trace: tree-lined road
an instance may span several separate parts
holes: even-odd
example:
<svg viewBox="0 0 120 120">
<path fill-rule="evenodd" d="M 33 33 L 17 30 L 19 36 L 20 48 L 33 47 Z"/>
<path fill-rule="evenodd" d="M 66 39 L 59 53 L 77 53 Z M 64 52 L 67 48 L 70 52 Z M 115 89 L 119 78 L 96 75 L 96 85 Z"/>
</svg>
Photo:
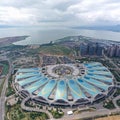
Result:
<svg viewBox="0 0 120 120">
<path fill-rule="evenodd" d="M 41 112 L 45 113 L 50 117 L 48 118 L 53 119 L 53 117 L 51 113 L 49 111 L 42 109 L 30 107 L 25 106 L 25 103 L 31 98 L 29 97 L 28 97 L 24 99 L 21 104 L 21 108 L 24 110 L 29 111 L 33 112 L 31 111 L 37 112 Z"/>
<path fill-rule="evenodd" d="M 6 77 L 3 87 L 0 98 L 0 120 L 4 120 L 5 114 L 5 106 L 6 96 L 5 98 L 6 89 L 8 86 L 8 82 L 9 78 L 11 75 L 12 68 L 11 63 L 8 59 L 3 59 L 7 61 L 8 61 L 9 65 L 9 72 L 6 76 Z"/>
</svg>

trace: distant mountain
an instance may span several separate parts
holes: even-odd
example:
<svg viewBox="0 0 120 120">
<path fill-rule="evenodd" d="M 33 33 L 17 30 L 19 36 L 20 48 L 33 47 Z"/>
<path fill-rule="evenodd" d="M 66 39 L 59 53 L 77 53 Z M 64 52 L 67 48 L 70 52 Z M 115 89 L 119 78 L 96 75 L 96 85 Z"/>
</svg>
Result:
<svg viewBox="0 0 120 120">
<path fill-rule="evenodd" d="M 73 27 L 71 28 L 78 29 L 83 29 L 96 30 L 106 30 L 111 31 L 120 32 L 120 25 L 113 25 L 111 26 L 83 26 Z"/>
</svg>

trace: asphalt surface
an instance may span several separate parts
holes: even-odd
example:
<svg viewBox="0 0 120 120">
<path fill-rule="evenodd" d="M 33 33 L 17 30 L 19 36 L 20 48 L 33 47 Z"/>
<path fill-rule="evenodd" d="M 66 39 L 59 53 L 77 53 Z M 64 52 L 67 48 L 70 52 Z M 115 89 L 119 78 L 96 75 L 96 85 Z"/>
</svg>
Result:
<svg viewBox="0 0 120 120">
<path fill-rule="evenodd" d="M 1 96 L 0 96 L 0 120 L 4 120 L 4 117 L 5 117 L 5 101 L 6 101 L 6 97 L 5 97 L 6 89 L 8 87 L 8 81 L 10 76 L 11 76 L 12 67 L 11 67 L 11 64 L 10 61 L 8 59 L 4 59 L 4 60 L 7 60 L 9 62 L 9 73 L 6 75 L 6 79 L 4 83 L 3 88 L 1 93 Z M 3 59 L 2 59 L 3 60 Z"/>
</svg>

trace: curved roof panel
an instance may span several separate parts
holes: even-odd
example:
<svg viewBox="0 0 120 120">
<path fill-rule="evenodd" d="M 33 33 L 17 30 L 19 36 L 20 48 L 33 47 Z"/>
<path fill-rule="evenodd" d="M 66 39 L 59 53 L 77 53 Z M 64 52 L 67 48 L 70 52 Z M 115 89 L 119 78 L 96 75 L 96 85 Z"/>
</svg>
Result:
<svg viewBox="0 0 120 120">
<path fill-rule="evenodd" d="M 68 64 L 56 65 L 44 67 L 43 71 L 42 68 L 27 68 L 19 69 L 16 74 L 15 81 L 16 82 L 21 86 L 20 88 L 26 90 L 33 95 L 37 96 L 41 96 L 41 97 L 46 99 L 49 101 L 49 100 L 53 100 L 55 101 L 60 100 L 64 100 L 68 102 L 73 99 L 73 101 L 75 101 L 83 98 L 84 99 L 94 98 L 97 95 L 107 91 L 111 84 L 112 86 L 113 82 L 113 77 L 111 72 L 104 66 L 100 63 L 96 62 L 93 62 L 89 63 L 77 65 L 73 64 Z M 53 99 L 49 99 L 48 100 L 49 97 Z M 53 73 L 52 75 L 50 74 Z M 63 73 L 65 74 L 60 74 Z M 88 97 L 89 96 L 90 96 L 92 97 Z"/>
</svg>

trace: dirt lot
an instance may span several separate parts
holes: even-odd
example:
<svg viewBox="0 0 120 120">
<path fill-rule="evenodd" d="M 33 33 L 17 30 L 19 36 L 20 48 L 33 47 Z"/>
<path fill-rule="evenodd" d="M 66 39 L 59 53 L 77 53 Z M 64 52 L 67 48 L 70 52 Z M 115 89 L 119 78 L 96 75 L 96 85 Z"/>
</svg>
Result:
<svg viewBox="0 0 120 120">
<path fill-rule="evenodd" d="M 116 116 L 111 116 L 102 118 L 94 119 L 97 120 L 120 120 L 120 115 Z"/>
</svg>

